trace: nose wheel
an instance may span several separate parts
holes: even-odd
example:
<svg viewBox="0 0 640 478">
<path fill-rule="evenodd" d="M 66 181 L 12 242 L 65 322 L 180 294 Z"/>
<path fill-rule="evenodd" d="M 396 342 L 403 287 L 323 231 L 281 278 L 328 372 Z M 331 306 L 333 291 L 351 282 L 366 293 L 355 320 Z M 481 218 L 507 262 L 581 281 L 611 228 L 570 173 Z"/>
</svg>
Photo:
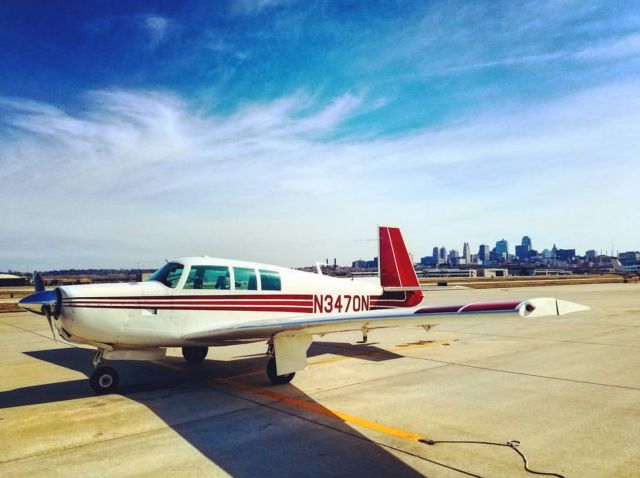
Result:
<svg viewBox="0 0 640 478">
<path fill-rule="evenodd" d="M 119 374 L 113 367 L 98 367 L 92 374 L 90 378 L 90 384 L 92 389 L 98 394 L 104 394 L 112 392 L 117 387 L 119 380 Z"/>
</svg>

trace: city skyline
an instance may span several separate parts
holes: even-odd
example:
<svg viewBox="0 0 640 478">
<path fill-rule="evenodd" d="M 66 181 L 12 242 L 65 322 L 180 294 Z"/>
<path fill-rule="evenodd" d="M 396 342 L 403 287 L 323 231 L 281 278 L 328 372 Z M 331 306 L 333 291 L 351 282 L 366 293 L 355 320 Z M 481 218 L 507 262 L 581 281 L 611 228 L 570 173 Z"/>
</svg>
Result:
<svg viewBox="0 0 640 478">
<path fill-rule="evenodd" d="M 583 256 L 589 251 L 593 250 L 597 252 L 597 255 L 612 255 L 632 251 L 636 251 L 640 249 L 640 246 L 626 249 L 620 249 L 616 248 L 612 249 L 600 248 L 600 249 L 592 247 L 584 249 L 581 249 L 574 247 L 570 244 L 560 244 L 556 242 L 552 242 L 551 244 L 540 248 L 536 247 L 532 247 L 531 249 L 540 253 L 544 250 L 551 250 L 555 246 L 559 249 L 575 249 L 577 255 Z M 509 243 L 509 255 L 516 255 L 515 249 L 519 244 L 503 238 L 496 241 L 488 241 L 481 243 L 478 243 L 476 248 L 469 241 L 460 241 L 463 246 L 461 249 L 457 244 L 454 247 L 450 248 L 445 244 L 437 246 L 438 249 L 444 247 L 447 251 L 456 250 L 459 252 L 464 249 L 464 243 L 465 244 L 470 244 L 471 255 L 478 255 L 479 249 L 482 245 L 488 245 L 490 250 L 494 249 L 497 242 L 504 239 Z M 424 257 L 426 254 L 417 254 Z M 526 238 L 530 236 L 522 236 Z M 579 254 L 582 250 L 583 254 Z M 463 257 L 462 253 L 459 257 Z"/>
<path fill-rule="evenodd" d="M 219 1 L 214 6 L 197 2 L 166 4 L 144 0 L 140 2 L 5 2 L 0 5 L 0 203 L 0 269 L 84 267 L 157 266 L 166 258 L 201 255 L 241 258 L 292 267 L 336 256 L 340 263 L 375 255 L 375 225 L 398 224 L 416 257 L 437 241 L 462 250 L 464 241 L 476 247 L 491 238 L 519 241 L 510 231 L 526 231 L 537 244 L 559 244 L 580 249 L 605 249 L 634 250 L 640 229 L 632 197 L 640 171 L 640 134 L 640 5 L 617 7 L 603 0 L 574 2 L 530 1 L 497 6 L 490 2 L 413 2 Z"/>
</svg>

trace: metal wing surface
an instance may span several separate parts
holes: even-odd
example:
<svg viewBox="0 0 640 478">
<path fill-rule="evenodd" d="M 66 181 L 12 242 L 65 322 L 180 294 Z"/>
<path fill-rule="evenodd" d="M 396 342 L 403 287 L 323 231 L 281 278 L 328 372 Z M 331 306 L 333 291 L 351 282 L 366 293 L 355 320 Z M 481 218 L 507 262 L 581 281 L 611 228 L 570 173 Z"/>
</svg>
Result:
<svg viewBox="0 0 640 478">
<path fill-rule="evenodd" d="M 199 343 L 218 343 L 226 341 L 267 339 L 283 333 L 293 333 L 301 335 L 312 335 L 400 326 L 414 326 L 433 325 L 435 320 L 471 315 L 504 315 L 518 317 L 532 317 L 555 316 L 590 309 L 587 306 L 553 298 L 539 298 L 519 301 L 476 303 L 461 305 L 386 309 L 352 313 L 307 314 L 287 317 L 267 318 L 231 325 L 225 324 L 183 334 L 183 339 Z"/>
</svg>

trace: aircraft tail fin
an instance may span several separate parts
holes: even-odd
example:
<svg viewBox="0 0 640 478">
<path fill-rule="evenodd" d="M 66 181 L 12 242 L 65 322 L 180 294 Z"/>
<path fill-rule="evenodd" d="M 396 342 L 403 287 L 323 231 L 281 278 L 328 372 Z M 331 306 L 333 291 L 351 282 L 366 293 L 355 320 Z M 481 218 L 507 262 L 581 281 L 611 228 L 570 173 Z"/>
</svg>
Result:
<svg viewBox="0 0 640 478">
<path fill-rule="evenodd" d="M 416 273 L 399 228 L 395 227 L 379 226 L 379 274 L 382 286 L 384 290 L 393 291 L 421 291 Z"/>
</svg>

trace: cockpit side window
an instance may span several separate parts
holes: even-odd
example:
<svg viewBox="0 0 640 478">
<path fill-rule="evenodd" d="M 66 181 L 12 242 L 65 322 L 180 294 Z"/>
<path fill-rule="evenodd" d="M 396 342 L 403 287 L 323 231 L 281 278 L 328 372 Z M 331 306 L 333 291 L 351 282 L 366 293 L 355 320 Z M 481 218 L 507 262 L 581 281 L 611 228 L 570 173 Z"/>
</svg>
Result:
<svg viewBox="0 0 640 478">
<path fill-rule="evenodd" d="M 176 287 L 182 275 L 184 268 L 183 264 L 171 262 L 166 264 L 151 275 L 147 280 L 150 281 L 158 281 L 168 287 L 172 288 Z"/>
<path fill-rule="evenodd" d="M 257 278 L 255 269 L 250 268 L 238 267 L 234 267 L 234 272 L 235 290 L 257 290 Z"/>
<path fill-rule="evenodd" d="M 230 289 L 230 276 L 229 267 L 225 266 L 205 265 L 200 266 L 192 266 L 190 270 L 183 289 L 219 289 L 226 290 Z"/>
<path fill-rule="evenodd" d="M 272 290 L 277 291 L 281 290 L 281 283 L 280 274 L 275 271 L 264 270 L 260 270 L 261 288 L 263 290 Z"/>
</svg>

